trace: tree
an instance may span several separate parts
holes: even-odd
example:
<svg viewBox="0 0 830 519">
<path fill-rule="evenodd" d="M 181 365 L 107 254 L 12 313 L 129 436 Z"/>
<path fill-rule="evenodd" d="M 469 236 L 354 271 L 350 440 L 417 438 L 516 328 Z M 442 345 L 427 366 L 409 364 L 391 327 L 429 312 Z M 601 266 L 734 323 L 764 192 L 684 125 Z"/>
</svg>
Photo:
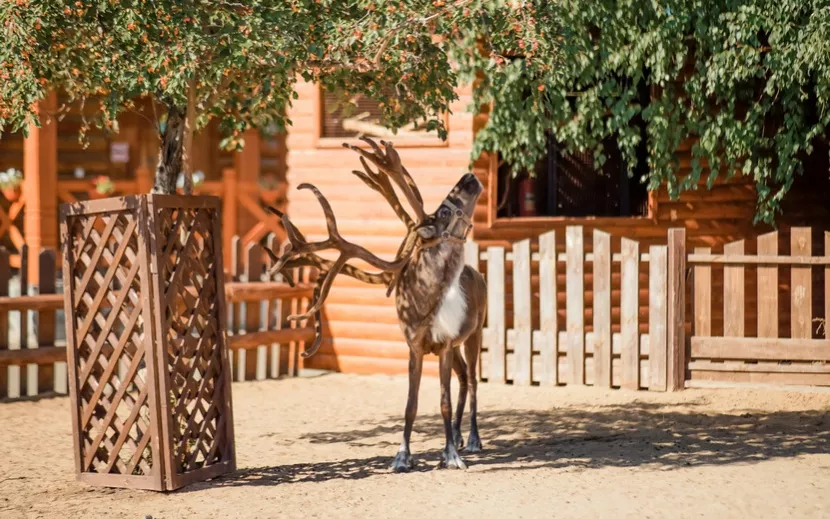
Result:
<svg viewBox="0 0 830 519">
<path fill-rule="evenodd" d="M 444 132 L 440 115 L 454 95 L 455 77 L 441 47 L 433 44 L 427 33 L 400 38 L 399 31 L 383 32 L 392 25 L 408 23 L 394 6 L 380 14 L 373 2 L 332 0 L 254 1 L 242 2 L 223 0 L 124 0 L 117 2 L 94 0 L 22 0 L 0 3 L 0 13 L 6 44 L 0 53 L 0 128 L 25 131 L 29 124 L 38 123 L 33 105 L 49 89 L 62 89 L 73 99 L 100 102 L 99 116 L 88 124 L 117 131 L 117 116 L 124 110 L 134 109 L 136 98 L 147 97 L 160 109 L 157 118 L 161 142 L 154 192 L 173 193 L 179 172 L 185 171 L 185 191 L 189 193 L 189 154 L 193 133 L 216 117 L 227 148 L 244 146 L 242 135 L 246 129 L 274 125 L 281 130 L 286 126 L 285 109 L 292 98 L 295 82 L 301 77 L 376 95 L 395 92 L 383 111 L 392 127 L 414 119 L 426 119 L 428 128 Z"/>
<path fill-rule="evenodd" d="M 228 146 L 240 146 L 243 130 L 273 123 L 282 128 L 288 123 L 283 114 L 299 75 L 348 94 L 363 93 L 381 100 L 385 123 L 394 128 L 416 119 L 444 135 L 440 113 L 449 109 L 458 83 L 475 82 L 472 110 L 491 105 L 489 122 L 477 135 L 473 152 L 498 151 L 517 171 L 528 170 L 545 154 L 546 135 L 552 133 L 569 151 L 592 151 L 599 165 L 606 159 L 601 142 L 614 137 L 631 173 L 637 167 L 637 145 L 647 141 L 649 173 L 642 179 L 653 189 L 666 182 L 673 197 L 685 189 L 696 189 L 707 165 L 709 186 L 720 176 L 740 174 L 752 177 L 759 193 L 757 219 L 771 222 L 817 138 L 825 138 L 830 117 L 830 4 L 825 0 L 668 0 L 660 3 L 631 0 L 403 0 L 387 2 L 372 0 L 254 0 L 242 3 L 228 0 L 127 0 L 116 2 L 97 0 L 18 0 L 0 3 L 0 20 L 6 45 L 0 51 L 0 127 L 21 128 L 34 120 L 32 105 L 47 88 L 62 88 L 75 97 L 101 96 L 102 112 L 97 124 L 111 128 L 119 111 L 129 109 L 136 96 L 148 96 L 162 105 L 162 142 L 156 189 L 169 190 L 187 155 L 189 135 L 212 118 L 218 118 Z M 677 146 L 686 138 L 694 139 L 691 175 L 678 177 Z"/>
<path fill-rule="evenodd" d="M 599 165 L 605 160 L 601 141 L 609 137 L 616 139 L 631 173 L 637 164 L 636 148 L 641 141 L 647 141 L 649 174 L 643 179 L 652 190 L 666 182 L 672 197 L 687 189 L 696 189 L 707 165 L 709 188 L 718 177 L 740 174 L 753 178 L 758 195 L 756 220 L 772 223 L 793 181 L 803 170 L 802 160 L 812 153 L 817 138 L 826 140 L 830 113 L 830 2 L 790 0 L 669 0 L 664 2 L 569 0 L 558 2 L 532 1 L 520 3 L 521 16 L 527 23 L 513 28 L 514 40 L 487 29 L 499 29 L 495 22 L 477 25 L 486 45 L 484 54 L 457 52 L 463 74 L 480 77 L 474 96 L 476 105 L 492 104 L 489 123 L 478 135 L 473 155 L 485 150 L 499 151 L 518 170 L 529 169 L 544 155 L 545 132 L 550 132 L 571 151 L 592 150 Z M 680 178 L 676 149 L 688 137 L 696 142 L 691 151 L 691 174 Z"/>
</svg>

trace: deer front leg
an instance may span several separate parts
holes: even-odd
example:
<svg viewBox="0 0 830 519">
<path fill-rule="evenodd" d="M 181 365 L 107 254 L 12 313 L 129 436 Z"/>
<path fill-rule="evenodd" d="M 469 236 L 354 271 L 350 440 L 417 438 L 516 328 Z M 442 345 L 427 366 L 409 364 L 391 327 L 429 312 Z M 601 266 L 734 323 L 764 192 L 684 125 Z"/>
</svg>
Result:
<svg viewBox="0 0 830 519">
<path fill-rule="evenodd" d="M 420 381 L 422 375 L 423 355 L 410 350 L 409 369 L 409 389 L 405 415 L 405 422 L 402 443 L 391 467 L 396 472 L 408 472 L 414 465 L 410 450 L 410 440 L 413 426 L 417 411 Z"/>
<path fill-rule="evenodd" d="M 464 445 L 463 438 L 461 432 L 461 426 L 467 398 L 468 388 L 468 368 L 459 348 L 454 348 L 453 359 L 453 370 L 455 371 L 459 384 L 458 399 L 456 411 L 453 424 L 453 438 L 457 450 L 461 450 Z"/>
<path fill-rule="evenodd" d="M 448 344 L 443 350 L 440 355 L 439 364 L 441 391 L 441 411 L 444 423 L 446 443 L 442 458 L 442 464 L 448 468 L 466 469 L 467 467 L 461 459 L 456 448 L 453 436 L 451 391 L 451 380 L 454 352 L 452 346 Z"/>
</svg>

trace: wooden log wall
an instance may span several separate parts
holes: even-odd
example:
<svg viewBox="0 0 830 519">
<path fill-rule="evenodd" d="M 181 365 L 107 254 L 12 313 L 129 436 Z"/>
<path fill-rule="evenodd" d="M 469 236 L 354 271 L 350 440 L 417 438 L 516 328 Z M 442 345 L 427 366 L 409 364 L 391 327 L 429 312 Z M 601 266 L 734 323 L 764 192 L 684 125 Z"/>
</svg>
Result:
<svg viewBox="0 0 830 519">
<path fill-rule="evenodd" d="M 319 87 L 313 84 L 302 83 L 297 87 L 298 96 L 288 114 L 293 123 L 287 136 L 288 160 L 288 210 L 293 222 L 312 240 L 325 237 L 325 222 L 319 205 L 309 191 L 296 191 L 295 186 L 306 181 L 315 184 L 330 200 L 343 236 L 388 259 L 393 258 L 404 236 L 404 228 L 384 199 L 349 172 L 360 167 L 357 154 L 341 147 L 342 139 L 331 141 L 320 138 L 321 108 Z M 384 288 L 366 285 L 341 275 L 335 283 L 325 305 L 326 340 L 317 355 L 308 361 L 310 366 L 359 373 L 405 373 L 408 365 L 408 350 L 399 327 L 392 298 L 386 298 Z M 470 101 L 470 91 L 462 89 L 449 117 L 449 139 L 445 145 L 407 147 L 405 140 L 392 138 L 405 164 L 419 186 L 424 198 L 426 211 L 433 212 L 461 176 L 469 170 L 469 156 L 472 139 L 472 115 L 465 110 Z M 437 357 L 424 363 L 426 372 L 437 375 Z"/>
</svg>

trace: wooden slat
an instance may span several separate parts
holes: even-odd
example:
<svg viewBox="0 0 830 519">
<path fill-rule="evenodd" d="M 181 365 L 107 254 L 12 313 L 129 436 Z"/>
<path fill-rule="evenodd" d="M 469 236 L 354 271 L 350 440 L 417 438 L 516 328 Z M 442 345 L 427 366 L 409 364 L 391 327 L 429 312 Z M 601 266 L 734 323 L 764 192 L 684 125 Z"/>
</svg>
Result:
<svg viewBox="0 0 830 519">
<path fill-rule="evenodd" d="M 234 350 L 248 350 L 262 347 L 264 345 L 275 343 L 285 343 L 293 341 L 311 341 L 314 337 L 314 329 L 311 327 L 302 327 L 300 328 L 286 328 L 275 330 L 259 331 L 243 334 L 236 335 L 228 337 L 228 348 Z"/>
<path fill-rule="evenodd" d="M 514 362 L 515 370 L 512 377 L 515 385 L 531 385 L 531 342 L 532 338 L 531 317 L 531 287 L 530 264 L 530 239 L 514 243 L 513 249 L 515 259 L 513 265 L 513 294 L 514 316 L 513 331 L 515 340 L 514 347 Z"/>
<path fill-rule="evenodd" d="M 707 371 L 732 372 L 771 373 L 826 373 L 830 374 L 830 364 L 824 363 L 812 363 L 800 362 L 778 363 L 770 362 L 754 363 L 722 361 L 715 362 L 708 360 L 695 360 L 689 363 L 689 367 L 690 371 Z"/>
<path fill-rule="evenodd" d="M 478 272 L 480 263 L 479 256 L 479 246 L 477 242 L 470 240 L 465 243 L 464 246 L 465 264 L 469 266 L 473 269 Z M 482 378 L 482 363 L 480 357 L 477 366 L 477 371 L 476 375 L 479 379 Z M 397 322 L 397 317 L 394 321 Z"/>
<path fill-rule="evenodd" d="M 639 329 L 638 313 L 639 309 L 639 244 L 635 241 L 624 238 L 621 241 L 622 260 L 621 271 L 622 278 L 621 287 L 621 351 L 622 373 L 621 388 L 635 390 L 639 389 L 640 372 Z"/>
<path fill-rule="evenodd" d="M 38 292 L 42 294 L 56 293 L 56 272 L 57 267 L 55 254 L 54 250 L 42 250 L 38 257 L 38 277 L 39 281 Z M 42 311 L 35 314 L 37 318 L 37 343 L 39 347 L 49 346 L 55 343 L 56 312 L 52 311 Z M 45 385 L 50 382 L 42 379 L 48 376 L 51 380 L 51 389 L 60 394 L 66 394 L 66 366 L 65 357 L 60 359 L 52 366 L 45 368 L 41 374 L 41 383 Z"/>
<path fill-rule="evenodd" d="M 778 306 L 778 266 L 762 266 L 757 267 L 757 337 L 778 337 L 779 333 L 778 326 L 779 315 Z M 778 256 L 778 232 L 771 232 L 757 237 L 757 256 Z"/>
<path fill-rule="evenodd" d="M 585 354 L 584 313 L 584 306 L 583 293 L 584 289 L 583 270 L 583 228 L 579 226 L 569 226 L 566 230 L 566 247 L 567 261 L 566 266 L 567 278 L 566 287 L 567 301 L 566 305 L 567 319 L 568 345 L 569 384 L 580 385 L 585 384 L 584 358 Z"/>
<path fill-rule="evenodd" d="M 691 349 L 692 357 L 697 358 L 721 360 L 721 359 L 744 360 L 830 361 L 830 341 L 805 338 L 749 338 L 727 337 L 691 337 Z"/>
<path fill-rule="evenodd" d="M 37 340 L 30 340 L 30 325 L 35 323 L 30 323 L 30 312 L 24 310 L 20 312 L 19 329 L 20 333 L 19 338 L 21 348 L 38 348 Z M 21 250 L 21 267 L 19 272 L 20 280 L 20 295 L 29 295 L 29 264 L 30 257 L 28 245 L 24 245 Z M 39 366 L 36 364 L 28 364 L 26 367 L 26 395 L 30 397 L 38 396 L 39 391 Z"/>
<path fill-rule="evenodd" d="M 694 301 L 693 311 L 694 319 L 694 334 L 698 336 L 710 336 L 712 328 L 712 278 L 710 265 L 696 265 L 693 267 L 694 277 L 694 293 L 693 297 Z M 695 254 L 708 254 L 711 250 L 708 248 L 694 248 Z"/>
<path fill-rule="evenodd" d="M 300 283 L 293 287 L 282 281 L 265 281 L 256 283 L 236 282 L 229 282 L 225 284 L 226 299 L 228 303 L 237 303 L 254 301 L 258 301 L 266 299 L 289 299 L 307 297 L 311 297 L 313 290 L 313 284 L 307 283 Z M 0 308 L 2 308 L 2 300 L 0 297 Z"/>
<path fill-rule="evenodd" d="M 611 246 L 609 234 L 595 229 L 593 235 L 593 252 L 594 256 L 593 273 L 593 288 L 594 292 L 593 305 L 593 329 L 595 345 L 594 354 L 594 385 L 598 387 L 611 388 L 611 382 L 612 353 L 611 330 Z"/>
<path fill-rule="evenodd" d="M 791 338 L 812 338 L 812 283 L 811 268 L 807 266 L 792 266 L 791 271 Z M 791 255 L 796 256 L 810 256 L 812 252 L 811 233 L 811 227 L 793 227 L 791 231 Z"/>
<path fill-rule="evenodd" d="M 685 315 L 686 245 L 686 236 L 684 228 L 674 228 L 669 230 L 667 252 L 668 256 L 667 333 L 667 389 L 671 391 L 681 390 L 684 386 L 686 370 Z"/>
<path fill-rule="evenodd" d="M 489 368 L 488 381 L 502 384 L 505 380 L 505 343 L 506 339 L 505 316 L 505 293 L 504 248 L 500 247 L 488 247 L 487 276 L 488 304 L 488 332 L 485 336 L 488 343 L 488 356 Z"/>
<path fill-rule="evenodd" d="M 262 258 L 262 247 L 257 243 L 249 243 L 245 249 L 245 271 L 247 283 L 256 285 L 261 282 L 260 277 L 263 271 Z M 246 375 L 262 381 L 266 378 L 267 346 L 262 344 L 257 347 L 256 355 L 247 359 Z M 261 300 L 245 302 L 245 333 L 252 333 L 263 330 L 260 321 L 260 310 Z"/>
<path fill-rule="evenodd" d="M 751 265 L 749 264 L 771 265 L 808 265 L 823 266 L 830 265 L 830 256 L 800 257 L 794 254 L 790 256 L 758 256 L 741 254 L 729 255 L 697 254 L 689 254 L 687 260 L 691 264 L 702 263 L 734 264 Z"/>
<path fill-rule="evenodd" d="M 63 346 L 42 346 L 38 348 L 14 350 L 0 350 L 0 367 L 7 366 L 40 365 L 47 365 L 66 360 L 66 348 Z"/>
<path fill-rule="evenodd" d="M 724 268 L 724 291 L 723 302 L 724 308 L 723 312 L 724 318 L 724 336 L 741 337 L 745 336 L 745 269 L 743 265 L 729 265 Z M 725 255 L 735 254 L 741 256 L 744 252 L 745 244 L 744 240 L 725 244 L 724 249 Z"/>
<path fill-rule="evenodd" d="M 539 345 L 534 337 L 534 345 L 540 352 L 541 371 L 538 378 L 541 385 L 554 385 L 558 384 L 557 323 L 556 271 L 556 243 L 555 232 L 544 233 L 539 238 L 540 261 L 539 266 L 539 300 L 540 330 Z"/>
<path fill-rule="evenodd" d="M 9 281 L 11 274 L 9 262 L 9 252 L 4 248 L 0 248 L 0 299 L 7 298 Z M 9 342 L 9 317 L 8 312 L 0 307 L 0 352 L 8 350 Z M 10 379 L 11 369 L 5 370 L 0 369 L 0 397 L 7 396 L 11 398 L 9 394 L 11 387 Z M 16 368 L 18 372 L 20 368 Z"/>
<path fill-rule="evenodd" d="M 231 259 L 230 268 L 232 279 L 239 280 L 242 274 L 243 267 L 242 260 L 241 239 L 238 235 L 234 235 L 231 239 L 231 248 L 230 255 Z M 232 370 L 235 362 L 235 381 L 244 381 L 246 378 L 247 352 L 245 349 L 236 351 L 229 351 L 233 356 L 231 362 Z M 228 310 L 230 315 L 228 331 L 236 334 L 244 329 L 244 323 L 241 317 L 242 304 L 230 304 Z"/>
<path fill-rule="evenodd" d="M 650 390 L 663 391 L 667 390 L 667 315 L 668 279 L 667 246 L 650 246 L 649 253 L 651 260 L 649 268 L 649 382 L 648 386 Z"/>
</svg>

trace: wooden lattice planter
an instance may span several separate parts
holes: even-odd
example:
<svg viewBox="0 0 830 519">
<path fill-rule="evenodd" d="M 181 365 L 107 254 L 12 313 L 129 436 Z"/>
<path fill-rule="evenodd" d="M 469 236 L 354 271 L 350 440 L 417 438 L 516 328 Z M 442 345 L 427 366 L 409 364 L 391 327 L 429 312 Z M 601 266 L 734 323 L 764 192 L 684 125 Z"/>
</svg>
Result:
<svg viewBox="0 0 830 519">
<path fill-rule="evenodd" d="M 230 378 L 225 333 L 225 305 L 222 262 L 220 199 L 206 196 L 139 195 L 64 205 L 61 209 L 69 381 L 73 423 L 75 466 L 80 480 L 96 485 L 169 490 L 235 470 Z"/>
</svg>

